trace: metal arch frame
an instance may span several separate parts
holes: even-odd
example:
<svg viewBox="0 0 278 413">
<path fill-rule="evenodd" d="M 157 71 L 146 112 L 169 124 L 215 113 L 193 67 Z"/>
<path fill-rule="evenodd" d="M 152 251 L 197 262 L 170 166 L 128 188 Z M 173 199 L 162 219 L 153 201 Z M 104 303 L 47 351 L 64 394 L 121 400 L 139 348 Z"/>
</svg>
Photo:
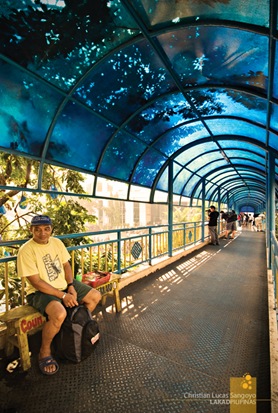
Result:
<svg viewBox="0 0 278 413">
<path fill-rule="evenodd" d="M 92 66 L 88 70 L 79 80 L 75 87 L 70 90 L 70 92 L 65 94 L 65 101 L 71 100 L 75 101 L 72 95 L 80 82 L 98 65 L 111 53 L 115 53 L 115 50 L 122 50 L 128 44 L 133 44 L 143 39 L 150 41 L 151 40 L 160 33 L 164 33 L 176 30 L 181 30 L 185 27 L 194 26 L 201 26 L 212 25 L 219 26 L 221 22 L 221 26 L 230 27 L 239 29 L 247 30 L 264 35 L 269 35 L 268 29 L 266 28 L 254 26 L 246 23 L 242 23 L 220 20 L 222 21 L 208 20 L 199 19 L 197 23 L 190 20 L 184 21 L 177 25 L 157 30 L 147 28 L 145 24 L 138 16 L 134 7 L 126 0 L 122 0 L 123 5 L 124 5 L 135 19 L 139 29 L 143 32 L 134 38 L 120 45 L 111 51 Z M 177 83 L 178 77 L 173 77 L 173 73 L 169 72 L 169 68 L 166 67 L 174 82 L 185 98 L 185 99 L 190 105 L 190 100 L 188 100 L 188 95 L 185 93 L 186 89 L 182 85 L 180 81 Z M 41 169 L 45 163 L 50 164 L 50 162 L 45 162 L 45 156 L 48 144 L 46 139 L 42 158 L 40 158 L 41 162 Z M 169 60 L 165 54 L 161 51 L 157 54 L 164 64 L 166 59 L 169 64 Z M 95 176 L 95 185 L 96 185 L 98 177 L 104 177 L 112 180 L 113 178 L 97 174 L 91 174 Z M 158 51 L 156 42 L 152 41 L 151 44 L 155 52 Z M 64 106 L 60 106 L 57 111 L 55 116 L 58 116 L 61 112 Z M 130 190 L 130 185 L 135 185 L 131 179 L 126 182 Z M 214 86 L 223 89 L 228 87 L 224 85 L 211 85 Z M 39 177 L 39 189 L 41 186 L 42 168 Z M 92 111 L 95 116 L 103 117 L 98 112 Z M 259 96 L 259 90 L 253 95 L 255 96 Z M 57 163 L 57 165 L 65 167 L 67 165 Z M 76 99 L 76 103 L 81 105 L 83 104 Z M 199 116 L 198 119 L 201 123 L 203 118 Z M 208 139 L 216 139 L 213 135 Z M 105 118 L 108 123 L 112 124 L 112 122 Z M 48 138 L 50 135 L 50 128 L 48 132 Z M 273 1 L 272 6 L 276 8 Z M 36 76 L 33 72 L 31 76 Z M 231 90 L 235 88 L 231 86 Z M 81 168 L 80 171 L 85 172 Z M 60 88 L 58 93 L 61 93 Z M 212 87 L 210 85 L 205 87 Z M 182 87 L 179 89 L 180 84 Z M 128 193 L 128 199 L 129 197 L 129 191 Z M 20 66 L 22 70 L 24 69 Z M 250 89 L 249 93 L 251 93 Z"/>
<path fill-rule="evenodd" d="M 254 182 L 261 183 L 263 187 L 264 185 L 265 187 L 265 179 L 260 179 L 260 177 L 250 176 L 249 174 L 245 174 L 243 173 L 244 171 L 242 169 L 241 171 L 242 175 L 244 175 L 245 180 L 250 182 Z M 224 182 L 225 184 L 227 180 L 238 182 L 238 179 L 233 176 L 231 176 L 230 174 L 227 176 L 223 176 L 221 179 L 219 175 L 218 185 L 222 188 L 222 183 Z M 245 171 L 247 172 L 249 172 L 250 171 Z M 222 175 L 224 175 L 223 173 Z"/>
<path fill-rule="evenodd" d="M 233 179 L 231 183 L 234 186 L 230 187 L 225 187 L 221 186 L 221 192 L 225 193 L 234 194 L 237 188 L 241 187 L 242 188 L 242 192 L 246 193 L 250 193 L 251 189 L 251 188 L 255 189 L 265 196 L 266 189 L 265 188 L 265 182 L 263 186 L 260 182 L 251 181 L 249 186 L 248 189 L 244 188 L 236 179 Z M 214 200 L 217 195 L 215 189 L 214 192 L 209 195 L 206 196 L 210 198 Z M 226 195 L 223 195 L 223 197 L 221 195 L 221 199 Z"/>
<path fill-rule="evenodd" d="M 242 191 L 240 191 L 236 194 L 233 194 L 233 200 L 237 205 L 240 199 L 245 199 L 245 203 L 247 198 L 248 198 L 250 203 L 251 201 L 254 205 L 258 205 L 262 204 L 263 200 L 263 198 L 261 195 L 261 193 L 253 189 L 255 194 L 257 194 L 257 198 L 253 197 L 251 198 L 247 196 L 247 194 Z M 225 201 L 226 200 L 222 201 L 225 202 Z"/>
<path fill-rule="evenodd" d="M 198 188 L 200 188 L 199 191 L 201 191 L 202 185 L 202 181 L 199 181 L 198 183 L 192 191 L 191 199 L 193 200 L 196 197 L 195 194 Z M 228 189 L 225 188 L 225 184 L 231 182 L 231 180 L 228 176 L 227 179 L 223 182 L 222 182 L 220 187 L 221 191 L 226 192 L 227 194 Z M 216 188 L 213 193 L 209 196 L 208 197 L 208 193 L 205 193 L 205 198 L 208 199 L 215 199 L 216 195 L 217 193 L 218 195 L 218 189 Z M 261 181 L 259 178 L 263 175 L 261 174 L 257 174 L 257 178 L 247 177 L 245 178 L 252 181 L 250 182 L 254 182 L 254 178 L 255 179 L 259 180 L 260 183 Z M 222 166 L 213 171 L 216 172 L 222 170 L 223 170 L 224 173 L 226 169 L 226 166 Z M 253 166 L 252 168 L 248 168 L 247 171 L 249 170 L 253 170 L 254 172 L 258 172 L 257 171 Z M 208 183 L 207 176 L 209 176 L 209 172 L 207 175 L 202 178 Z M 237 178 L 233 178 L 235 182 L 239 181 L 239 179 Z M 241 165 L 237 165 L 241 167 L 243 166 Z M 264 195 L 266 191 L 266 189 L 265 188 Z M 248 189 L 245 190 L 248 191 Z M 242 183 L 241 186 L 242 188 Z"/>
<path fill-rule="evenodd" d="M 223 165 L 225 166 L 219 166 L 221 167 L 217 168 L 212 172 L 214 173 L 216 173 L 223 170 L 223 172 L 227 171 L 227 166 Z M 258 177 L 262 175 L 261 171 L 256 169 L 255 167 L 248 167 L 247 170 L 251 170 L 255 172 L 256 173 Z M 192 191 L 192 197 L 194 198 L 195 193 L 197 189 L 200 185 L 201 183 L 199 182 Z M 203 176 L 203 178 L 207 181 L 211 173 L 211 172 L 210 172 Z M 239 164 L 240 165 L 235 165 L 236 167 L 243 168 L 243 165 Z M 222 181 L 221 187 L 223 188 L 224 186 L 223 182 Z M 230 182 L 230 179 L 229 180 Z"/>
<path fill-rule="evenodd" d="M 195 141 L 191 142 L 187 145 L 181 148 L 172 155 L 169 159 L 173 158 L 175 162 L 181 166 L 181 168 L 187 169 L 191 173 L 196 175 L 196 172 L 191 171 L 190 169 L 180 164 L 176 159 L 180 154 L 189 149 L 196 146 L 204 143 L 211 142 L 211 137 L 205 137 Z M 238 140 L 249 143 L 253 146 L 259 147 L 266 152 L 267 150 L 264 144 L 252 138 L 243 136 L 237 136 Z M 151 190 L 152 192 L 152 200 L 154 197 L 154 193 L 157 189 L 157 184 L 162 175 L 168 166 L 168 162 L 166 162 L 161 168 L 155 179 Z M 231 139 L 231 135 L 225 136 L 227 135 L 218 135 L 214 137 L 218 140 L 228 140 L 234 143 L 236 139 Z M 181 191 L 181 194 L 176 194 L 182 196 L 183 196 L 183 191 Z M 194 193 L 192 193 L 192 197 L 194 198 Z M 249 151 L 247 148 L 244 150 Z M 214 151 L 218 151 L 215 148 Z M 200 175 L 200 181 L 202 178 Z M 241 147 L 240 150 L 243 150 Z M 232 169 L 232 164 L 231 167 Z"/>
</svg>

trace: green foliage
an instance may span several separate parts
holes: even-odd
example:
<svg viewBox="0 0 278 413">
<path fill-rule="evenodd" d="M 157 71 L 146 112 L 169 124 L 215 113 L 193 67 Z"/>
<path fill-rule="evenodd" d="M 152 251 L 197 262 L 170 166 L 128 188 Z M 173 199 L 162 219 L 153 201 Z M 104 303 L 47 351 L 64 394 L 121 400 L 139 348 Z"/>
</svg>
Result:
<svg viewBox="0 0 278 413">
<path fill-rule="evenodd" d="M 86 193 L 82 186 L 84 179 L 80 173 L 48 165 L 44 167 L 42 183 L 43 188 L 53 189 L 54 192 L 50 192 L 45 194 L 37 192 L 28 192 L 27 189 L 36 187 L 38 180 L 38 162 L 10 154 L 2 154 L 0 156 L 0 181 L 2 186 L 8 187 L 0 193 L 0 206 L 4 206 L 8 214 L 4 214 L 0 215 L 0 233 L 2 240 L 27 239 L 30 235 L 30 218 L 36 214 L 44 214 L 48 215 L 52 218 L 54 230 L 54 235 L 68 234 L 73 233 L 77 234 L 86 232 L 86 223 L 92 223 L 96 222 L 97 218 L 89 213 L 82 205 L 82 199 L 57 194 L 56 190 L 61 192 L 82 193 Z M 8 284 L 10 306 L 16 306 L 20 300 L 21 281 L 17 278 L 15 264 L 9 264 L 9 286 Z M 0 265 L 0 304 L 5 298 L 4 265 Z M 72 240 L 64 240 L 65 246 L 85 244 L 88 241 L 83 236 Z M 5 254 L 16 255 L 18 247 L 6 247 L 5 252 L 3 248 L 0 254 L 2 258 Z M 75 254 L 76 261 L 75 268 L 78 271 L 80 267 L 80 254 Z M 12 187 L 15 188 L 26 188 L 26 192 L 23 199 L 21 189 L 8 189 Z M 87 198 L 86 202 L 90 202 Z"/>
<path fill-rule="evenodd" d="M 174 223 L 190 222 L 194 222 L 202 220 L 201 219 L 201 210 L 200 208 L 188 207 L 174 207 L 173 210 L 173 219 Z"/>
<path fill-rule="evenodd" d="M 82 186 L 84 179 L 80 173 L 65 169 L 45 164 L 42 177 L 42 188 L 48 189 L 50 193 L 28 192 L 28 188 L 36 188 L 38 180 L 38 162 L 21 157 L 5 153 L 7 154 L 0 154 L 0 181 L 2 186 L 7 186 L 7 190 L 2 191 L 0 198 L 0 206 L 5 205 L 5 209 L 9 212 L 13 219 L 7 219 L 5 215 L 1 215 L 0 226 L 0 234 L 4 240 L 18 238 L 26 238 L 30 236 L 29 229 L 29 224 L 31 217 L 35 214 L 46 214 L 50 215 L 53 221 L 56 234 L 63 234 L 85 232 L 85 223 L 96 223 L 96 217 L 89 214 L 82 204 L 81 198 L 72 199 L 72 197 L 56 194 L 56 192 L 82 193 L 86 193 Z M 9 190 L 9 186 L 22 188 L 26 188 L 26 192 L 22 203 L 22 194 L 21 190 Z"/>
</svg>

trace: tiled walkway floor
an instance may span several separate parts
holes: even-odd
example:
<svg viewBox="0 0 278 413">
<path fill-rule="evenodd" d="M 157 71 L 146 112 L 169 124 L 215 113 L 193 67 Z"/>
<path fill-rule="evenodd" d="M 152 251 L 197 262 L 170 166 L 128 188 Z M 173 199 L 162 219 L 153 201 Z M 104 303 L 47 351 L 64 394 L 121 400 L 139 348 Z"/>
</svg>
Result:
<svg viewBox="0 0 278 413">
<path fill-rule="evenodd" d="M 257 381 L 257 412 L 270 413 L 270 396 L 267 279 L 264 234 L 243 231 L 234 241 L 220 240 L 220 246 L 207 246 L 183 259 L 121 290 L 123 310 L 117 315 L 108 300 L 106 310 L 99 306 L 95 313 L 100 325 L 101 340 L 94 354 L 79 365 L 63 364 L 56 376 L 46 377 L 40 374 L 37 365 L 38 337 L 31 337 L 32 367 L 28 373 L 15 372 L 10 374 L 5 371 L 5 364 L 2 360 L 0 388 L 1 413 L 121 413 L 190 413 L 231 412 L 228 402 L 230 395 L 230 378 L 243 378 L 243 374 L 250 373 L 252 385 Z"/>
</svg>

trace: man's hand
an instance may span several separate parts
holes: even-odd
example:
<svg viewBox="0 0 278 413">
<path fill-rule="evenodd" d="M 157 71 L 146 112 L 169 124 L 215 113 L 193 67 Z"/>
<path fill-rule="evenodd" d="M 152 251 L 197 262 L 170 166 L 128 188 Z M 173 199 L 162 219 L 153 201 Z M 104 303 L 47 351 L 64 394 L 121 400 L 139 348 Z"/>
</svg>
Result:
<svg viewBox="0 0 278 413">
<path fill-rule="evenodd" d="M 78 305 L 78 302 L 76 298 L 77 294 L 75 290 L 74 290 L 74 294 L 68 291 L 62 301 L 66 308 L 67 307 L 73 307 Z M 74 289 L 74 287 L 69 287 L 69 289 L 73 288 Z"/>
<path fill-rule="evenodd" d="M 76 300 L 77 298 L 77 293 L 73 285 L 72 285 L 68 287 L 67 292 L 67 293 L 72 295 Z"/>
</svg>

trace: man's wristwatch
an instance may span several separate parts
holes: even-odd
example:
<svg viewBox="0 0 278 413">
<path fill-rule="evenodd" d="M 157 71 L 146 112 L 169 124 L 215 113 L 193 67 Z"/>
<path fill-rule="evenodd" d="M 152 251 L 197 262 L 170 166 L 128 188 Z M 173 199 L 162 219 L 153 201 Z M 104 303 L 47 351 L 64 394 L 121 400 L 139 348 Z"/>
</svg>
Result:
<svg viewBox="0 0 278 413">
<path fill-rule="evenodd" d="M 72 282 L 68 284 L 67 287 L 73 286 L 73 282 Z"/>
</svg>

